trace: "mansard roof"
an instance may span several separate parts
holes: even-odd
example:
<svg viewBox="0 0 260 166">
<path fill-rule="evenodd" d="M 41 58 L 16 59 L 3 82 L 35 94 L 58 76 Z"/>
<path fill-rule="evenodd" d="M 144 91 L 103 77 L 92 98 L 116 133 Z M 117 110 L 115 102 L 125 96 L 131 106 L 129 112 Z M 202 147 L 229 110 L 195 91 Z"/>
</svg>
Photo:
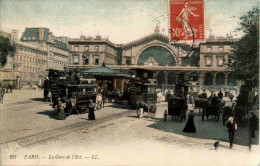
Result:
<svg viewBox="0 0 260 166">
<path fill-rule="evenodd" d="M 55 47 L 56 47 L 63 50 L 68 50 L 67 45 L 67 44 L 60 41 L 54 39 L 54 41 L 53 39 L 54 43 Z"/>
<path fill-rule="evenodd" d="M 39 41 L 39 29 L 41 28 L 26 28 L 22 35 L 20 39 L 20 41 L 25 42 L 32 42 Z M 49 29 L 47 28 L 43 28 L 44 30 L 43 39 L 46 43 L 48 41 L 48 37 Z M 31 37 L 30 41 L 29 39 L 28 41 L 28 37 Z M 26 37 L 26 40 L 24 40 L 24 37 Z M 33 38 L 34 36 L 34 40 Z"/>
</svg>

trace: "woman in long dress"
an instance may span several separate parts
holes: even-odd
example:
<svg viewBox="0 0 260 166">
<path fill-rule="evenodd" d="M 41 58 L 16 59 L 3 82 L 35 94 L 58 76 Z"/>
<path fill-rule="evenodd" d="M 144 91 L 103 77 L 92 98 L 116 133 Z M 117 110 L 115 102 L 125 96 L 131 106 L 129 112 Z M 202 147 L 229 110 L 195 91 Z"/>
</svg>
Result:
<svg viewBox="0 0 260 166">
<path fill-rule="evenodd" d="M 191 110 L 188 115 L 188 120 L 184 129 L 183 128 L 183 132 L 185 132 L 196 133 L 196 129 L 194 123 L 194 117 L 197 115 L 192 111 L 194 110 Z"/>
</svg>

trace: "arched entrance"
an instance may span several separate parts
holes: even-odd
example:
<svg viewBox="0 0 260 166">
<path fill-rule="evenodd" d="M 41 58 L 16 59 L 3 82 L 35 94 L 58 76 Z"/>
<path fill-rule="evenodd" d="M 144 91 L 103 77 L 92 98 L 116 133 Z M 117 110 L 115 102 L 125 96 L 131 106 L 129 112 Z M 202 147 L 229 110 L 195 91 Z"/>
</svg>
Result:
<svg viewBox="0 0 260 166">
<path fill-rule="evenodd" d="M 228 85 L 231 86 L 236 86 L 237 84 L 237 80 L 234 74 L 232 73 L 231 72 L 228 76 Z"/>
<path fill-rule="evenodd" d="M 205 74 L 204 85 L 213 85 L 213 77 L 212 73 L 207 73 Z"/>
<path fill-rule="evenodd" d="M 216 83 L 217 85 L 221 85 L 225 84 L 225 78 L 224 73 L 218 73 L 216 76 Z"/>
<path fill-rule="evenodd" d="M 137 65 L 143 65 L 147 62 L 149 61 L 150 62 L 157 63 L 159 65 L 171 65 L 176 64 L 176 62 L 174 58 L 174 56 L 167 48 L 160 46 L 151 46 L 142 51 L 138 58 Z"/>
<path fill-rule="evenodd" d="M 186 74 L 182 72 L 183 73 L 179 73 L 177 77 L 177 81 L 181 83 L 184 83 L 186 79 L 185 80 Z"/>
</svg>

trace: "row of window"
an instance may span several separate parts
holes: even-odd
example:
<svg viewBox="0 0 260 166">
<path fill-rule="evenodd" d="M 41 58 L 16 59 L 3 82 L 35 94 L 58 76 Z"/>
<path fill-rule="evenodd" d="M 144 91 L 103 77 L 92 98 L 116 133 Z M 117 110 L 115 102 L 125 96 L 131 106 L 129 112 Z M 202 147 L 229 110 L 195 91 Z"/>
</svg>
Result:
<svg viewBox="0 0 260 166">
<path fill-rule="evenodd" d="M 46 61 L 44 61 L 41 59 L 34 58 L 20 55 L 21 56 L 17 55 L 19 56 L 16 56 L 16 62 L 27 63 L 41 64 L 45 65 Z"/>
<path fill-rule="evenodd" d="M 43 68 L 32 67 L 28 66 L 23 66 L 23 71 L 32 72 L 43 72 L 44 71 Z"/>
<path fill-rule="evenodd" d="M 84 55 L 84 57 L 82 57 L 82 58 L 84 64 L 89 64 L 90 62 L 89 58 L 90 60 L 90 55 Z M 100 56 L 98 55 L 94 55 L 93 58 L 93 60 L 94 58 L 93 63 L 97 65 L 100 63 Z M 79 62 L 79 55 L 75 55 L 71 56 L 74 58 L 72 60 L 74 64 L 78 64 Z"/>
<path fill-rule="evenodd" d="M 24 37 L 24 40 L 35 40 L 35 37 Z"/>
<path fill-rule="evenodd" d="M 216 84 L 221 85 L 225 84 L 225 77 L 224 73 L 219 73 L 216 75 L 215 82 Z M 205 76 L 204 81 L 204 85 L 213 85 L 213 77 L 212 73 L 206 73 Z M 237 80 L 234 75 L 235 74 L 230 73 L 228 76 L 227 81 L 227 85 L 235 85 L 233 86 L 237 85 Z"/>
<path fill-rule="evenodd" d="M 17 50 L 22 52 L 25 53 L 33 54 L 43 56 L 47 56 L 47 52 L 40 51 L 35 49 L 27 48 L 28 47 L 17 46 Z"/>
<path fill-rule="evenodd" d="M 79 46 L 74 46 L 74 51 L 79 51 Z M 84 51 L 89 51 L 89 46 L 84 46 Z M 99 46 L 95 46 L 95 51 L 98 52 L 99 52 Z"/>
<path fill-rule="evenodd" d="M 220 47 L 214 46 L 207 46 L 206 49 L 207 52 L 224 52 L 224 46 L 218 46 Z M 213 47 L 218 47 L 214 49 L 213 48 Z"/>
<path fill-rule="evenodd" d="M 67 63 L 64 63 L 55 61 L 53 62 L 55 66 L 55 68 L 63 69 L 64 66 L 65 68 L 66 64 Z"/>
<path fill-rule="evenodd" d="M 57 60 L 62 61 L 67 61 L 68 57 L 66 56 L 65 56 L 58 54 L 54 54 L 54 58 Z"/>
<path fill-rule="evenodd" d="M 219 67 L 223 67 L 224 65 L 224 57 L 217 57 L 217 66 Z M 206 58 L 205 65 L 209 67 L 212 66 L 212 57 L 211 56 L 207 56 L 206 55 L 205 60 Z"/>
<path fill-rule="evenodd" d="M 11 73 L 9 72 L 2 72 L 2 73 L 1 77 L 6 78 L 7 78 L 11 77 Z"/>
</svg>

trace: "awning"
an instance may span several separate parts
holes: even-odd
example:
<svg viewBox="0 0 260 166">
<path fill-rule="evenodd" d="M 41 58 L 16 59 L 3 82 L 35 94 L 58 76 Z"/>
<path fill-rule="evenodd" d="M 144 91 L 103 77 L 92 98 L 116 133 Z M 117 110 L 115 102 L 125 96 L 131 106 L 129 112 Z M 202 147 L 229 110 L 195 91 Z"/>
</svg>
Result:
<svg viewBox="0 0 260 166">
<path fill-rule="evenodd" d="M 116 77 L 122 77 L 131 78 L 131 75 L 127 74 L 115 69 L 112 69 L 108 67 L 107 68 L 104 62 L 100 67 L 96 68 L 88 69 L 89 70 L 84 70 L 83 69 L 82 74 L 92 74 L 94 76 L 101 76 Z"/>
</svg>

